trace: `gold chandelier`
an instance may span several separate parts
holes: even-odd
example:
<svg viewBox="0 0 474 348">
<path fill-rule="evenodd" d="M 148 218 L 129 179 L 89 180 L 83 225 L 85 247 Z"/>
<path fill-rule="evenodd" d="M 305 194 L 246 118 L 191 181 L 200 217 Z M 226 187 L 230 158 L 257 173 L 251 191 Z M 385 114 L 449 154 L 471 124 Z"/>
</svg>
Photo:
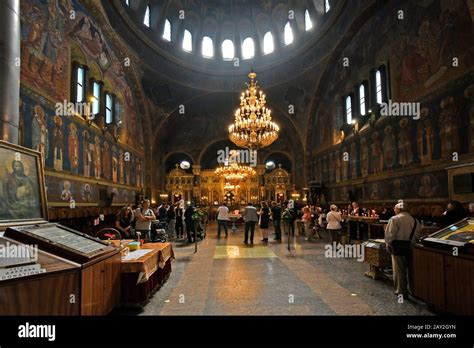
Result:
<svg viewBox="0 0 474 348">
<path fill-rule="evenodd" d="M 215 175 L 225 178 L 227 182 L 232 183 L 236 183 L 246 179 L 247 178 L 256 175 L 256 173 L 254 169 L 248 166 L 241 165 L 236 163 L 232 163 L 232 164 L 219 167 L 215 170 Z"/>
<path fill-rule="evenodd" d="M 226 182 L 224 186 L 224 189 L 227 191 L 233 191 L 235 189 L 239 189 L 240 187 L 240 185 L 231 184 L 230 182 Z"/>
<path fill-rule="evenodd" d="M 235 113 L 235 120 L 233 124 L 229 126 L 229 139 L 238 146 L 254 150 L 268 146 L 274 142 L 278 137 L 279 127 L 276 123 L 272 122 L 271 114 L 271 110 L 266 107 L 265 95 L 259 88 L 256 78 L 257 74 L 252 71 L 248 76 L 250 79 L 250 83 L 247 83 L 247 89 L 242 94 L 240 98 L 240 106 Z"/>
</svg>

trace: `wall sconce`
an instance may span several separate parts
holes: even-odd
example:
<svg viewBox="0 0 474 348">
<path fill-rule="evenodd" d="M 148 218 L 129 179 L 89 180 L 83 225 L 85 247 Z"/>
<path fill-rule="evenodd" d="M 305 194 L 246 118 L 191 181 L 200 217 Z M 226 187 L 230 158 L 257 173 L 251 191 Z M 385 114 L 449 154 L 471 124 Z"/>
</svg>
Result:
<svg viewBox="0 0 474 348">
<path fill-rule="evenodd" d="M 371 128 L 375 127 L 375 125 L 377 121 L 380 117 L 381 116 L 380 113 L 381 108 L 379 104 L 374 105 L 376 106 L 371 107 L 368 111 L 369 124 Z"/>
<path fill-rule="evenodd" d="M 359 131 L 359 122 L 357 120 L 353 119 L 351 123 L 352 125 L 352 131 L 354 135 L 358 133 Z"/>
</svg>

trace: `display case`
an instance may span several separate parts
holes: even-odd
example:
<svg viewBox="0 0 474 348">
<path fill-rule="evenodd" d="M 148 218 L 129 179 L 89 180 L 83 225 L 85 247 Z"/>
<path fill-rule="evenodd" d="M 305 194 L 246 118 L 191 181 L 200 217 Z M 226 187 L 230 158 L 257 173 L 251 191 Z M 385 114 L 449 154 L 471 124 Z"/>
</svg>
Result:
<svg viewBox="0 0 474 348">
<path fill-rule="evenodd" d="M 0 259 L 0 315 L 80 315 L 81 265 L 49 253 L 39 250 L 34 255 L 28 254 L 29 246 L 7 238 L 0 237 L 0 248 L 3 253 Z M 22 257 L 18 257 L 18 251 L 26 254 Z M 7 255 L 14 249 L 16 255 Z"/>
<path fill-rule="evenodd" d="M 43 256 L 39 259 L 30 259 L 29 257 L 15 258 L 0 256 L 0 275 L 7 275 L 6 282 L 2 282 L 0 296 L 0 304 L 7 306 L 4 314 L 61 314 L 104 315 L 110 312 L 120 302 L 120 273 L 121 259 L 119 249 L 95 238 L 61 225 L 48 222 L 46 195 L 44 176 L 43 161 L 39 152 L 6 142 L 0 141 L 0 162 L 5 170 L 0 171 L 0 231 L 5 230 L 4 237 L 31 250 L 39 250 L 38 254 Z M 46 279 L 44 274 L 51 276 L 55 274 L 43 266 L 52 263 L 51 259 L 59 260 L 56 265 L 75 263 L 76 274 L 75 279 L 70 274 L 68 282 L 44 281 L 38 283 L 33 278 Z M 62 309 L 56 312 L 49 302 L 58 300 L 58 306 L 66 306 L 61 299 L 65 296 L 72 296 L 70 300 L 77 304 L 77 310 Z M 37 302 L 37 307 L 19 307 L 17 312 L 5 304 L 31 300 L 33 297 Z M 6 283 L 14 284 L 6 289 Z M 65 272 L 68 267 L 64 266 Z M 10 279 L 14 275 L 14 280 Z"/>
<path fill-rule="evenodd" d="M 474 254 L 474 218 L 466 218 L 458 222 L 431 234 L 421 239 L 421 243 L 426 246 L 453 251 L 455 247 L 459 253 Z"/>
</svg>

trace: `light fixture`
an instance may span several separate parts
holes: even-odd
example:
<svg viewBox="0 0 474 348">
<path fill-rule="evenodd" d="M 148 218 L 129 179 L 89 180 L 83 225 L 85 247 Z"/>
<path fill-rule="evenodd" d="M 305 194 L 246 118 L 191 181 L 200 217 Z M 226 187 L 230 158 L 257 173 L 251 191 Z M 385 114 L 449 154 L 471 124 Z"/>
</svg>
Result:
<svg viewBox="0 0 474 348">
<path fill-rule="evenodd" d="M 186 170 L 190 168 L 190 162 L 189 162 L 185 160 L 183 160 L 182 162 L 181 160 L 180 167 L 181 169 Z"/>
<path fill-rule="evenodd" d="M 271 170 L 275 168 L 275 163 L 272 161 L 268 161 L 265 165 L 265 166 L 267 170 Z"/>
<path fill-rule="evenodd" d="M 257 175 L 256 174 L 255 170 L 249 166 L 246 166 L 235 163 L 231 163 L 230 165 L 222 166 L 219 167 L 215 170 L 215 174 L 220 177 L 225 177 L 226 181 L 230 183 L 235 184 L 249 177 Z"/>
<path fill-rule="evenodd" d="M 259 88 L 256 78 L 257 75 L 253 71 L 249 73 L 250 83 L 247 83 L 247 89 L 242 94 L 240 98 L 240 106 L 235 113 L 235 120 L 233 124 L 229 126 L 229 139 L 238 146 L 254 150 L 268 146 L 274 142 L 278 137 L 279 127 L 276 123 L 272 122 L 271 110 L 266 107 L 266 99 L 265 95 Z"/>
</svg>

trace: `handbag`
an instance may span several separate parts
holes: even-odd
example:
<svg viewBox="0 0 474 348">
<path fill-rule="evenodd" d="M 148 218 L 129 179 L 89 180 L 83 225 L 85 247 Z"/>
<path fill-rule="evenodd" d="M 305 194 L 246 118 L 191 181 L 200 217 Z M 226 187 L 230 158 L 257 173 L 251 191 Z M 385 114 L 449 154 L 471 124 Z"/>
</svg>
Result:
<svg viewBox="0 0 474 348">
<path fill-rule="evenodd" d="M 417 221 L 414 217 L 414 225 L 411 232 L 409 240 L 394 240 L 391 244 L 391 251 L 392 255 L 397 256 L 410 256 L 411 252 L 411 241 L 413 237 L 417 225 Z"/>
</svg>

